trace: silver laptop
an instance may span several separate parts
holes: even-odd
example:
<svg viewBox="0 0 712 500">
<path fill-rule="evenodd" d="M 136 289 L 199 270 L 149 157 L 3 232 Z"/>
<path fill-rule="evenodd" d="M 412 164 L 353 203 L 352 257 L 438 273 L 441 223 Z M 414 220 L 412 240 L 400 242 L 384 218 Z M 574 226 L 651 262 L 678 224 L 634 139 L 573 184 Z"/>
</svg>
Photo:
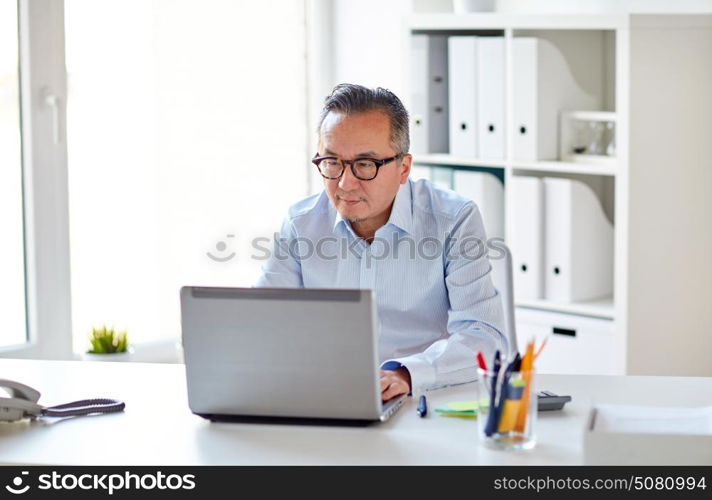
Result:
<svg viewBox="0 0 712 500">
<path fill-rule="evenodd" d="M 191 412 L 212 420 L 308 419 L 361 422 L 386 420 L 404 403 L 405 395 L 382 404 L 380 394 L 377 322 L 377 313 L 372 292 L 363 290 L 239 288 L 192 287 L 181 288 L 182 333 L 189 403 Z"/>
</svg>

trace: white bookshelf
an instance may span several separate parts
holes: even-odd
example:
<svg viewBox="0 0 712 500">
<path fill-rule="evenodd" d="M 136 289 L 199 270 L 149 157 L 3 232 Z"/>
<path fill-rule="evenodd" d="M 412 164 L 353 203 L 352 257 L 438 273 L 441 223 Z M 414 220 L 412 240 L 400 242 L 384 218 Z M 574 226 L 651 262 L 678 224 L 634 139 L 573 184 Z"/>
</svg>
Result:
<svg viewBox="0 0 712 500">
<path fill-rule="evenodd" d="M 418 164 L 425 165 L 451 166 L 480 167 L 505 168 L 506 164 L 505 160 L 482 160 L 470 158 L 457 157 L 447 154 L 422 154 L 414 155 L 414 162 Z"/>
<path fill-rule="evenodd" d="M 516 171 L 524 171 L 546 173 L 581 174 L 588 175 L 610 176 L 615 177 L 619 165 L 599 164 L 579 163 L 559 161 L 519 161 L 513 160 L 507 163 L 510 170 Z"/>
<path fill-rule="evenodd" d="M 613 296 L 593 300 L 577 302 L 560 302 L 545 300 L 530 300 L 520 299 L 517 303 L 517 307 L 568 314 L 613 320 L 615 313 Z"/>
<path fill-rule="evenodd" d="M 712 376 L 712 156 L 707 151 L 712 129 L 712 15 L 660 15 L 626 14 L 596 15 L 548 15 L 485 13 L 481 14 L 421 14 L 410 17 L 406 24 L 406 55 L 411 34 L 501 34 L 505 37 L 506 79 L 506 154 L 503 160 L 485 160 L 454 157 L 446 153 L 414 155 L 415 165 L 503 169 L 505 185 L 505 231 L 509 240 L 511 201 L 506 194 L 508 181 L 515 175 L 594 177 L 613 185 L 612 216 L 614 223 L 614 284 L 612 297 L 577 303 L 565 303 L 542 300 L 518 300 L 517 309 L 525 317 L 537 312 L 556 315 L 569 325 L 594 326 L 610 329 L 610 335 L 588 335 L 585 346 L 602 339 L 606 360 L 599 364 L 607 368 L 598 371 L 596 359 L 585 360 L 581 373 Z M 544 37 L 564 45 L 580 36 L 601 36 L 604 62 L 602 112 L 616 112 L 616 160 L 603 163 L 513 160 L 512 150 L 513 124 L 512 97 L 512 39 L 519 36 Z M 590 358 L 569 337 L 570 355 Z"/>
</svg>

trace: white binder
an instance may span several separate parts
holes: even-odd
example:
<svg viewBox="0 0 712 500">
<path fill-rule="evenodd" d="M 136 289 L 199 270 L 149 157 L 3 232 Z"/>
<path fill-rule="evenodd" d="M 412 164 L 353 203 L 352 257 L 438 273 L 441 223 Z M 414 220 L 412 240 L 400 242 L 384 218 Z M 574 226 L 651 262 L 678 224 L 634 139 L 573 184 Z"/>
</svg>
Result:
<svg viewBox="0 0 712 500">
<path fill-rule="evenodd" d="M 473 36 L 451 36 L 448 41 L 449 97 L 449 151 L 452 156 L 471 158 L 477 158 L 477 71 L 478 67 L 477 54 L 478 37 Z"/>
<path fill-rule="evenodd" d="M 517 160 L 556 160 L 558 155 L 558 120 L 559 112 L 565 110 L 591 110 L 600 109 L 602 80 L 595 70 L 588 72 L 588 81 L 580 82 L 575 79 L 562 52 L 552 43 L 545 39 L 526 37 L 515 37 L 512 42 L 512 76 L 513 94 L 512 99 L 513 125 L 513 157 Z M 579 57 L 586 58 L 590 51 L 588 39 L 584 39 L 576 50 Z M 590 65 L 600 65 L 599 58 L 592 57 L 590 61 Z M 585 83 L 585 88 L 580 87 L 579 83 Z"/>
<path fill-rule="evenodd" d="M 545 299 L 554 301 L 575 302 L 610 296 L 613 288 L 613 227 L 607 218 L 599 200 L 591 188 L 581 181 L 561 178 L 544 178 L 546 202 L 545 217 L 546 236 L 545 277 Z"/>
<path fill-rule="evenodd" d="M 475 202 L 480 210 L 485 227 L 487 238 L 504 238 L 504 191 L 503 186 L 499 179 L 492 173 L 462 170 L 455 170 L 453 177 L 453 188 L 458 194 Z"/>
<path fill-rule="evenodd" d="M 442 153 L 448 152 L 448 106 L 447 37 L 443 35 L 419 35 L 411 36 L 411 95 L 412 99 L 410 128 L 411 134 L 411 152 L 415 154 Z"/>
<path fill-rule="evenodd" d="M 505 112 L 504 108 L 505 98 L 505 66 L 504 62 L 505 46 L 503 37 L 479 37 L 477 41 L 478 49 L 478 82 L 477 86 L 478 106 L 477 126 L 478 130 L 478 154 L 481 159 L 505 159 Z"/>
<path fill-rule="evenodd" d="M 513 209 L 511 221 L 512 225 L 510 249 L 512 253 L 515 299 L 543 299 L 544 273 L 544 188 L 542 180 L 536 177 L 522 176 L 513 176 L 510 181 L 510 193 Z"/>
</svg>

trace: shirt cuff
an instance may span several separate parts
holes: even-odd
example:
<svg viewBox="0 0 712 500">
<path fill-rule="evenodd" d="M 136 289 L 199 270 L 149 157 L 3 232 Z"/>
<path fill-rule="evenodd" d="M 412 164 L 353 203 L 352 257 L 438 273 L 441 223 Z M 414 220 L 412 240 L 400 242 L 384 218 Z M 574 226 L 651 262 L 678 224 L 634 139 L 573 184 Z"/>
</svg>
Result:
<svg viewBox="0 0 712 500">
<path fill-rule="evenodd" d="M 411 394 L 424 392 L 435 385 L 435 369 L 431 364 L 415 356 L 407 356 L 409 357 L 398 358 L 386 361 L 381 365 L 381 369 L 388 370 L 394 370 L 401 367 L 405 367 L 409 372 L 411 380 Z"/>
</svg>

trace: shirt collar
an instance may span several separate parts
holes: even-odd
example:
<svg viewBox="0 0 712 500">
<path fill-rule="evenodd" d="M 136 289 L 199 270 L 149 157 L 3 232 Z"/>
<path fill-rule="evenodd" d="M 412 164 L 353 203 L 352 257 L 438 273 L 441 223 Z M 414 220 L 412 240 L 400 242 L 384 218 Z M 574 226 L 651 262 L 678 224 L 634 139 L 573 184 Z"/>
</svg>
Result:
<svg viewBox="0 0 712 500">
<path fill-rule="evenodd" d="M 349 223 L 348 225 L 344 219 L 343 219 L 341 215 L 330 202 L 330 210 L 334 212 L 335 212 L 334 222 L 332 230 L 333 228 L 334 232 L 339 225 L 342 221 L 344 226 L 349 228 L 350 230 Z"/>
<path fill-rule="evenodd" d="M 405 184 L 401 185 L 397 193 L 394 201 L 389 219 L 387 224 L 391 224 L 411 235 L 413 228 L 413 217 L 411 189 L 411 183 L 410 178 Z"/>
<path fill-rule="evenodd" d="M 391 224 L 409 234 L 412 234 L 413 223 L 412 208 L 411 183 L 410 178 L 405 184 L 401 185 L 395 197 L 389 219 L 385 225 Z M 350 224 L 347 224 L 338 211 L 332 205 L 335 215 L 333 227 L 332 229 L 335 230 L 339 224 L 343 222 L 345 227 L 352 231 Z"/>
</svg>

